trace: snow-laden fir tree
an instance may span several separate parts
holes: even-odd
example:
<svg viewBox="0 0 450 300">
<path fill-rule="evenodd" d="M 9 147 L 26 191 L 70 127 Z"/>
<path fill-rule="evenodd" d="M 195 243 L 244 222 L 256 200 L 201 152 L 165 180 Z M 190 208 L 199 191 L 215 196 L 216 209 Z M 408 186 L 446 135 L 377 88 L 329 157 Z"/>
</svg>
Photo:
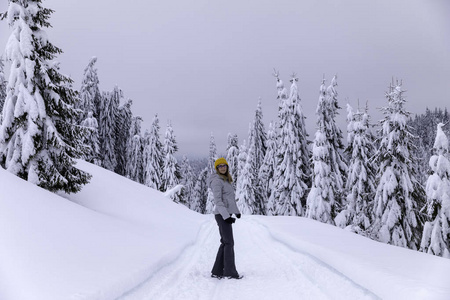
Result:
<svg viewBox="0 0 450 300">
<path fill-rule="evenodd" d="M 276 168 L 276 159 L 277 147 L 276 138 L 277 136 L 273 122 L 271 122 L 267 134 L 266 147 L 267 145 L 266 153 L 264 158 L 263 163 L 259 170 L 256 188 L 257 194 L 262 196 L 262 202 L 265 209 L 265 214 L 270 215 L 274 215 L 275 211 L 274 202 L 269 202 L 269 198 L 273 188 L 274 177 L 274 173 Z"/>
<path fill-rule="evenodd" d="M 325 125 L 324 127 L 325 133 L 330 145 L 330 155 L 329 155 L 331 171 L 333 174 L 334 180 L 333 180 L 336 204 L 337 204 L 339 209 L 345 204 L 345 199 L 346 195 L 344 193 L 348 167 L 343 156 L 344 147 L 343 140 L 343 134 L 341 130 L 337 125 L 335 119 L 338 114 L 339 105 L 338 104 L 338 94 L 336 90 L 337 82 L 337 76 L 335 75 L 326 90 L 326 105 L 322 107 L 325 110 L 321 112 L 324 116 L 323 120 Z"/>
<path fill-rule="evenodd" d="M 214 166 L 216 161 L 218 157 L 217 154 L 217 149 L 214 137 L 212 133 L 211 134 L 210 139 L 209 152 L 208 167 L 209 165 L 210 174 L 215 173 L 216 171 Z M 209 187 L 208 189 L 207 198 L 206 204 L 205 213 L 209 214 L 213 212 L 214 208 L 214 196 L 212 191 Z"/>
<path fill-rule="evenodd" d="M 209 152 L 209 158 L 208 165 L 210 169 L 210 173 L 215 173 L 216 171 L 214 165 L 218 157 L 217 156 L 217 147 L 215 141 L 215 139 L 213 134 L 212 132 L 210 137 Z"/>
<path fill-rule="evenodd" d="M 325 132 L 326 122 L 328 115 L 326 95 L 325 80 L 323 80 L 319 92 L 319 99 L 316 111 L 317 119 L 317 130 L 315 134 L 315 138 L 313 143 L 312 158 L 313 166 L 311 190 L 308 195 L 307 202 L 306 217 L 330 224 L 334 224 L 334 219 L 336 215 L 335 196 L 335 185 L 333 185 L 334 175 L 331 170 L 330 161 L 330 142 Z"/>
<path fill-rule="evenodd" d="M 95 118 L 99 118 L 100 105 L 101 101 L 101 94 L 98 85 L 99 85 L 99 81 L 97 73 L 95 66 L 97 59 L 96 57 L 92 57 L 84 71 L 83 77 L 79 94 L 80 101 L 77 107 L 83 111 L 81 118 L 83 120 L 87 118 L 90 111 L 92 111 Z"/>
<path fill-rule="evenodd" d="M 265 214 L 264 195 L 258 193 L 259 189 L 257 189 L 259 168 L 260 169 L 263 163 L 266 151 L 266 146 L 267 136 L 264 125 L 262 119 L 263 117 L 261 101 L 261 97 L 258 102 L 257 108 L 255 114 L 251 127 L 251 133 L 249 136 L 249 148 L 254 148 L 254 154 L 252 154 L 251 165 L 252 188 L 255 199 L 255 207 L 253 210 L 253 214 Z M 247 162 L 249 158 L 248 156 Z"/>
<path fill-rule="evenodd" d="M 330 99 L 329 95 L 331 91 L 327 92 L 325 85 L 325 79 L 323 79 L 319 91 L 319 99 L 316 111 L 317 121 L 317 131 L 315 137 L 313 148 L 313 170 L 311 188 L 307 202 L 307 217 L 327 223 L 334 224 L 334 219 L 338 210 L 336 201 L 344 188 L 343 184 L 344 180 L 341 172 L 335 172 L 340 169 L 336 164 L 336 157 L 341 157 L 340 153 L 333 147 L 333 139 L 332 135 L 336 133 L 334 116 L 336 107 L 330 104 Z M 326 149 L 329 153 L 321 153 Z"/>
<path fill-rule="evenodd" d="M 239 152 L 238 141 L 238 137 L 235 133 L 233 136 L 230 132 L 228 135 L 227 154 L 226 159 L 228 163 L 229 172 L 233 180 L 232 184 L 235 189 L 236 189 L 236 181 L 238 177 L 238 164 Z"/>
<path fill-rule="evenodd" d="M 0 125 L 2 121 L 2 113 L 3 107 L 6 97 L 6 91 L 7 83 L 4 72 L 4 66 L 3 59 L 4 58 L 0 57 Z"/>
<path fill-rule="evenodd" d="M 178 148 L 172 126 L 170 121 L 168 123 L 163 144 L 164 157 L 163 162 L 162 185 L 162 190 L 167 191 L 175 187 L 179 184 L 180 179 L 179 166 L 174 154 L 177 152 Z M 178 203 L 182 202 L 181 192 L 175 192 L 171 197 L 174 202 Z"/>
<path fill-rule="evenodd" d="M 144 175 L 144 183 L 145 185 L 158 190 L 162 190 L 162 175 L 164 154 L 163 153 L 163 146 L 160 140 L 159 131 L 160 131 L 159 120 L 157 113 L 152 122 L 151 128 L 149 133 L 145 135 L 145 142 L 143 155 Z"/>
<path fill-rule="evenodd" d="M 119 103 L 115 101 L 110 92 L 102 92 L 102 107 L 100 113 L 100 120 L 99 124 L 100 132 L 100 154 L 102 161 L 102 167 L 103 167 L 109 170 L 114 171 L 117 164 L 116 153 L 115 149 L 116 139 L 116 125 L 118 114 L 118 109 Z"/>
<path fill-rule="evenodd" d="M 239 184 L 238 188 L 236 192 L 237 204 L 241 213 L 250 215 L 253 214 L 264 214 L 264 207 L 261 207 L 262 203 L 256 200 L 255 193 L 256 172 L 255 168 L 256 162 L 256 151 L 255 149 L 256 143 L 250 143 L 246 158 L 245 163 L 240 173 L 239 178 Z M 254 134 L 254 123 L 250 125 L 249 135 L 249 141 L 255 138 L 251 135 Z"/>
<path fill-rule="evenodd" d="M 275 207 L 275 215 L 282 215 L 301 216 L 304 212 L 302 200 L 306 198 L 308 187 L 306 183 L 309 179 L 309 153 L 307 147 L 307 138 L 304 123 L 304 118 L 301 107 L 297 84 L 298 79 L 294 73 L 291 80 L 290 97 L 282 101 L 279 113 L 279 131 L 277 141 L 278 149 L 276 157 L 276 167 L 273 188 L 269 201 L 274 203 Z"/>
<path fill-rule="evenodd" d="M 277 72 L 275 69 L 273 75 L 276 79 L 277 83 L 276 82 L 277 94 L 277 99 L 279 100 L 278 113 L 278 117 L 280 120 L 281 116 L 281 113 L 284 101 L 288 99 L 288 95 L 286 89 L 282 80 L 280 79 L 278 70 Z"/>
<path fill-rule="evenodd" d="M 352 231 L 363 234 L 368 229 L 372 222 L 372 203 L 375 193 L 375 179 L 376 171 L 372 161 L 375 152 L 374 143 L 374 138 L 370 129 L 370 118 L 366 107 L 366 112 L 360 112 L 359 108 L 355 114 L 349 104 L 347 105 L 348 115 L 348 135 L 346 152 L 349 154 L 350 160 L 346 185 L 347 200 L 344 208 L 335 219 L 336 225 L 343 228 L 348 226 Z"/>
<path fill-rule="evenodd" d="M 129 135 L 133 130 L 131 129 L 133 117 L 131 110 L 132 100 L 128 99 L 124 104 L 119 107 L 118 111 L 118 115 L 116 121 L 116 145 L 115 143 L 116 159 L 117 163 L 114 171 L 118 174 L 125 176 L 128 165 L 128 153 L 129 149 L 127 149 L 130 142 L 134 135 Z M 141 135 L 139 129 L 139 135 Z"/>
<path fill-rule="evenodd" d="M 236 181 L 236 193 L 237 195 L 242 188 L 241 185 L 242 184 L 241 175 L 244 169 L 247 159 L 247 153 L 248 153 L 246 140 L 244 140 L 242 144 L 239 148 L 238 164 L 237 179 L 232 178 L 234 179 L 232 180 Z"/>
<path fill-rule="evenodd" d="M 192 200 L 190 204 L 190 209 L 202 214 L 205 214 L 206 208 L 206 203 L 208 195 L 207 179 L 210 174 L 209 167 L 205 167 L 200 173 L 197 178 L 194 187 L 194 189 L 191 196 Z"/>
<path fill-rule="evenodd" d="M 331 172 L 329 155 L 330 153 L 329 149 L 330 145 L 323 128 L 320 126 L 315 135 L 312 153 L 313 163 L 312 186 L 307 199 L 306 217 L 325 223 L 332 224 L 334 225 L 334 219 L 336 215 L 334 192 L 333 190 L 332 183 L 334 179 Z"/>
<path fill-rule="evenodd" d="M 99 165 L 101 164 L 100 157 L 100 148 L 98 128 L 98 122 L 94 116 L 92 111 L 90 111 L 87 118 L 80 125 L 88 129 L 84 137 L 84 141 L 86 145 L 90 147 L 89 152 L 82 157 L 87 161 Z"/>
<path fill-rule="evenodd" d="M 129 132 L 130 139 L 128 141 L 127 151 L 127 155 L 126 176 L 132 180 L 143 184 L 143 175 L 144 171 L 143 164 L 143 145 L 141 133 L 141 125 L 142 119 L 139 115 L 135 117 L 132 117 L 132 120 Z"/>
<path fill-rule="evenodd" d="M 443 130 L 444 123 L 437 124 L 437 133 L 433 149 L 435 154 L 430 158 L 429 166 L 432 172 L 427 181 L 426 187 L 427 207 L 427 213 L 430 221 L 425 223 L 420 250 L 427 253 L 448 258 L 450 258 L 450 167 L 448 147 L 448 139 Z"/>
<path fill-rule="evenodd" d="M 263 122 L 263 115 L 262 110 L 261 97 L 258 102 L 257 107 L 251 128 L 252 128 L 251 140 L 249 138 L 249 149 L 253 145 L 255 153 L 254 154 L 255 160 L 254 158 L 255 163 L 254 168 L 258 171 L 263 163 L 264 158 L 266 151 L 266 144 L 267 136 Z"/>
<path fill-rule="evenodd" d="M 180 184 L 183 185 L 183 195 L 184 199 L 183 199 L 186 206 L 191 207 L 193 190 L 194 190 L 195 178 L 193 170 L 188 158 L 184 155 L 180 166 L 180 174 L 181 178 L 180 180 Z"/>
<path fill-rule="evenodd" d="M 76 94 L 71 88 L 72 79 L 61 74 L 58 64 L 53 61 L 63 51 L 51 44 L 46 33 L 43 28 L 51 26 L 48 20 L 53 10 L 42 7 L 40 0 L 32 1 L 23 0 L 19 1 L 10 0 L 8 11 L 0 16 L 1 20 L 6 18 L 12 30 L 6 49 L 6 59 L 11 61 L 11 69 L 3 112 L 3 118 L 0 130 L 0 164 L 10 172 L 41 187 L 51 191 L 63 190 L 68 193 L 78 192 L 91 176 L 75 167 L 75 158 L 79 158 L 88 149 L 83 143 L 84 128 L 75 124 L 78 114 L 74 108 L 76 103 Z"/>
<path fill-rule="evenodd" d="M 419 219 L 418 210 L 424 201 L 424 194 L 423 187 L 417 182 L 411 153 L 412 146 L 411 141 L 412 136 L 407 127 L 407 119 L 409 114 L 404 108 L 405 101 L 401 85 L 391 85 L 390 89 L 386 96 L 388 100 L 388 106 L 381 109 L 386 117 L 381 122 L 382 127 L 380 147 L 376 155 L 376 163 L 380 166 L 377 175 L 377 181 L 376 194 L 374 200 L 374 212 L 375 218 L 371 230 L 373 236 L 380 241 L 388 244 L 415 249 L 419 249 L 422 232 L 422 225 Z"/>
</svg>

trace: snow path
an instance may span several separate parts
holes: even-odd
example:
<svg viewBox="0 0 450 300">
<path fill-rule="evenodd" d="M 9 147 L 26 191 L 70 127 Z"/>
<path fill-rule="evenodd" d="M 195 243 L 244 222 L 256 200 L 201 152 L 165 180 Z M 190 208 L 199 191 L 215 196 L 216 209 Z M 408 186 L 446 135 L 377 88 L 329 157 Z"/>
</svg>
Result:
<svg viewBox="0 0 450 300">
<path fill-rule="evenodd" d="M 235 242 L 236 264 L 239 272 L 245 276 L 243 280 L 214 279 L 209 276 L 219 244 L 219 237 L 218 228 L 214 219 L 202 226 L 196 243 L 185 250 L 177 260 L 163 268 L 142 284 L 119 299 L 123 300 L 168 299 L 283 299 L 379 299 L 376 295 L 358 285 L 325 264 L 317 260 L 314 256 L 293 251 L 287 246 L 273 239 L 267 229 L 253 220 L 241 219 L 233 226 Z"/>
</svg>

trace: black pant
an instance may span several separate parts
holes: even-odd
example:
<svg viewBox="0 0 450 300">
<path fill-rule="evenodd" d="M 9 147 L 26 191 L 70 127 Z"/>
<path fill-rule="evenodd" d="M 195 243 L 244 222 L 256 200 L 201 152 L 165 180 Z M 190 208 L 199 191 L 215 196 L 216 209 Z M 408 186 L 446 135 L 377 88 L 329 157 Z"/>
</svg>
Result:
<svg viewBox="0 0 450 300">
<path fill-rule="evenodd" d="M 219 227 L 219 230 L 221 238 L 220 242 L 221 242 L 212 271 L 211 270 L 212 274 L 220 276 L 237 276 L 238 274 L 235 266 L 234 243 L 233 237 L 232 224 L 225 222 L 223 218 L 220 214 L 216 214 L 215 218 Z"/>
</svg>

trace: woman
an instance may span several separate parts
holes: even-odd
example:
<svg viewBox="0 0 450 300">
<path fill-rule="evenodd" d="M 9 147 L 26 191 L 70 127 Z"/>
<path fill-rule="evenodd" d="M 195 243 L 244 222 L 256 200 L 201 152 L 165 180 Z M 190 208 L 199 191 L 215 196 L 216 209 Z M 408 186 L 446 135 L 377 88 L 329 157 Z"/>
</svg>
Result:
<svg viewBox="0 0 450 300">
<path fill-rule="evenodd" d="M 211 175 L 209 179 L 209 186 L 212 190 L 214 198 L 215 206 L 214 213 L 218 225 L 221 238 L 221 242 L 212 271 L 212 277 L 220 279 L 224 277 L 231 279 L 240 279 L 244 276 L 240 276 L 237 271 L 235 266 L 234 245 L 232 226 L 236 219 L 232 217 L 232 213 L 238 218 L 242 217 L 236 204 L 234 190 L 231 184 L 232 178 L 228 170 L 228 163 L 224 158 L 220 158 L 215 161 L 216 173 Z"/>
</svg>

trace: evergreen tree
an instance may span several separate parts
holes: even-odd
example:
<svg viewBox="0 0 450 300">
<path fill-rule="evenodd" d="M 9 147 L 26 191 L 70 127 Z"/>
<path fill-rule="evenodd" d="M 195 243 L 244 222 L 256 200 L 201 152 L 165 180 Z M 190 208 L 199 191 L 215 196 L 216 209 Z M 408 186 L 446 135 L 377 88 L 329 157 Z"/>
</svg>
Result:
<svg viewBox="0 0 450 300">
<path fill-rule="evenodd" d="M 192 203 L 192 198 L 194 187 L 195 182 L 194 181 L 194 173 L 189 161 L 189 159 L 184 155 L 182 159 L 182 162 L 180 168 L 180 177 L 181 175 L 180 183 L 184 186 L 183 190 L 184 202 L 186 206 L 191 207 Z"/>
<path fill-rule="evenodd" d="M 236 181 L 236 194 L 237 196 L 240 192 L 242 188 L 242 175 L 247 159 L 247 149 L 246 140 L 244 140 L 242 145 L 241 145 L 239 149 L 238 164 L 237 179 L 232 179 Z"/>
<path fill-rule="evenodd" d="M 393 245 L 418 249 L 422 232 L 422 225 L 418 217 L 418 208 L 423 201 L 424 192 L 422 186 L 415 180 L 415 171 L 412 164 L 411 147 L 411 134 L 408 130 L 406 122 L 409 114 L 403 107 L 405 102 L 402 87 L 398 85 L 392 86 L 386 96 L 388 100 L 388 106 L 382 109 L 385 115 L 382 125 L 382 136 L 379 150 L 376 154 L 376 161 L 379 166 L 376 193 L 374 201 L 375 219 L 372 228 L 372 233 L 379 241 Z"/>
<path fill-rule="evenodd" d="M 263 207 L 265 207 L 265 210 L 264 214 L 270 215 L 274 215 L 275 211 L 274 203 L 268 201 L 273 188 L 274 177 L 274 173 L 276 169 L 276 155 L 277 151 L 276 134 L 275 128 L 273 123 L 271 121 L 267 135 L 267 139 L 266 144 L 267 147 L 265 156 L 261 167 L 259 170 L 257 183 L 256 188 L 256 193 L 262 196 Z"/>
<path fill-rule="evenodd" d="M 5 100 L 7 95 L 6 92 L 7 82 L 5 78 L 4 70 L 4 66 L 3 59 L 4 58 L 0 57 L 0 125 L 2 121 L 2 113 Z"/>
<path fill-rule="evenodd" d="M 232 135 L 229 132 L 228 136 L 227 155 L 226 159 L 228 163 L 229 172 L 233 180 L 232 184 L 235 189 L 236 187 L 236 183 L 238 176 L 238 161 L 239 155 L 238 138 L 236 134 Z"/>
<path fill-rule="evenodd" d="M 434 154 L 430 159 L 430 165 L 432 172 L 427 181 L 426 187 L 427 205 L 427 213 L 430 221 L 425 223 L 420 250 L 435 255 L 442 256 L 446 258 L 450 258 L 450 165 L 448 151 L 448 139 L 443 130 L 444 123 L 437 124 L 437 132 L 434 147 Z"/>
<path fill-rule="evenodd" d="M 254 149 L 254 153 L 252 153 L 250 158 L 250 152 L 246 162 L 250 162 L 249 171 L 253 173 L 250 174 L 251 180 L 250 182 L 252 191 L 248 191 L 248 195 L 253 194 L 254 196 L 254 203 L 253 214 L 265 214 L 264 195 L 258 193 L 259 189 L 257 189 L 258 179 L 258 173 L 263 163 L 266 150 L 266 146 L 267 136 L 264 125 L 262 120 L 263 116 L 262 111 L 261 99 L 259 99 L 257 107 L 253 121 L 251 127 L 251 132 L 249 136 L 249 147 Z"/>
<path fill-rule="evenodd" d="M 249 138 L 249 148 L 253 145 L 255 153 L 254 154 L 255 160 L 255 164 L 253 167 L 258 171 L 263 163 L 264 158 L 266 151 L 266 144 L 267 136 L 263 122 L 263 115 L 262 110 L 261 99 L 259 99 L 252 125 L 252 130 L 251 141 Z"/>
<path fill-rule="evenodd" d="M 163 157 L 163 147 L 160 141 L 159 134 L 160 128 L 158 115 L 155 115 L 151 127 L 150 133 L 146 134 L 145 139 L 144 154 L 144 183 L 145 185 L 158 190 L 162 190 L 162 181 Z"/>
<path fill-rule="evenodd" d="M 92 111 L 95 119 L 99 118 L 100 112 L 101 94 L 98 85 L 99 85 L 99 81 L 97 73 L 97 69 L 94 66 L 97 60 L 97 57 L 92 57 L 84 71 L 83 78 L 81 85 L 79 97 L 80 97 L 80 102 L 78 106 L 83 112 L 81 119 L 83 120 L 87 118 L 90 111 Z"/>
<path fill-rule="evenodd" d="M 178 148 L 171 123 L 169 121 L 166 131 L 163 145 L 164 153 L 163 167 L 162 182 L 162 190 L 167 191 L 173 188 L 179 184 L 180 177 L 179 168 L 175 154 L 177 152 Z M 172 199 L 174 202 L 179 203 L 181 202 L 181 194 L 178 192 L 173 194 Z"/>
<path fill-rule="evenodd" d="M 284 85 L 283 81 L 279 78 L 279 72 L 275 70 L 273 75 L 276 79 L 277 81 L 276 85 L 277 91 L 277 98 L 279 101 L 278 114 L 278 118 L 281 119 L 281 115 L 285 100 L 289 99 L 288 98 L 287 92 L 284 86 Z"/>
<path fill-rule="evenodd" d="M 76 94 L 71 88 L 72 79 L 61 74 L 58 65 L 52 61 L 63 51 L 50 43 L 43 28 L 51 26 L 48 20 L 53 10 L 42 7 L 40 0 L 31 1 L 23 0 L 10 0 L 8 11 L 0 16 L 1 20 L 6 18 L 13 31 L 8 41 L 6 51 L 6 58 L 12 62 L 11 70 L 3 112 L 3 118 L 0 130 L 0 164 L 9 171 L 30 182 L 51 191 L 63 190 L 67 193 L 80 191 L 83 185 L 89 181 L 90 175 L 74 167 L 76 158 L 80 158 L 88 149 L 83 143 L 83 127 L 76 126 L 77 112 L 74 108 L 76 100 Z"/>
<path fill-rule="evenodd" d="M 214 165 L 215 165 L 215 160 L 217 160 L 217 149 L 214 137 L 212 133 L 211 132 L 210 141 L 210 147 L 208 165 L 209 163 L 209 169 L 211 174 L 216 172 Z M 208 187 L 206 205 L 205 209 L 205 213 L 208 214 L 212 213 L 214 209 L 214 196 L 211 189 L 209 188 Z"/>
<path fill-rule="evenodd" d="M 262 207 L 260 202 L 256 200 L 255 195 L 255 184 L 254 186 L 255 178 L 255 172 L 254 168 L 256 157 L 255 143 L 251 143 L 247 154 L 245 163 L 240 174 L 239 181 L 239 187 L 236 194 L 237 200 L 238 198 L 237 204 L 241 213 L 246 214 L 264 214 L 264 208 Z"/>
<path fill-rule="evenodd" d="M 332 80 L 330 85 L 326 90 L 326 104 L 323 108 L 327 111 L 321 112 L 327 117 L 323 119 L 326 125 L 324 128 L 326 136 L 329 141 L 330 148 L 329 149 L 330 153 L 329 155 L 331 171 L 334 179 L 333 181 L 336 204 L 338 205 L 338 209 L 345 205 L 345 197 L 344 193 L 345 187 L 345 179 L 347 175 L 348 168 L 343 157 L 344 146 L 343 141 L 343 134 L 336 123 L 335 118 L 338 114 L 338 109 L 340 109 L 337 98 L 338 94 L 336 90 L 337 82 L 337 76 L 335 75 Z"/>
<path fill-rule="evenodd" d="M 141 125 L 142 119 L 140 116 L 132 117 L 132 121 L 129 132 L 130 139 L 128 140 L 127 155 L 126 176 L 132 180 L 140 183 L 144 183 L 143 176 L 144 171 L 143 164 L 143 149 L 141 131 Z"/>
<path fill-rule="evenodd" d="M 215 164 L 215 160 L 217 160 L 217 149 L 214 137 L 212 133 L 211 134 L 210 138 L 209 153 L 209 163 L 210 173 L 216 173 L 214 165 Z"/>
<path fill-rule="evenodd" d="M 206 203 L 208 195 L 207 179 L 210 173 L 209 168 L 209 166 L 203 169 L 200 173 L 195 183 L 194 188 L 192 195 L 192 201 L 190 207 L 190 209 L 205 215 L 206 207 Z"/>
<path fill-rule="evenodd" d="M 315 135 L 312 154 L 313 160 L 313 167 L 312 186 L 307 199 L 306 217 L 325 223 L 334 224 L 334 217 L 336 217 L 334 192 L 332 187 L 333 177 L 331 172 L 329 154 L 330 153 L 329 149 L 330 145 L 323 128 L 320 126 Z"/>
<path fill-rule="evenodd" d="M 306 182 L 309 176 L 308 166 L 309 162 L 309 153 L 306 147 L 307 143 L 304 125 L 304 118 L 301 107 L 297 84 L 298 78 L 293 74 L 291 82 L 290 96 L 282 102 L 281 109 L 279 112 L 279 129 L 277 159 L 277 164 L 275 172 L 275 179 L 270 201 L 275 204 L 275 215 L 286 215 L 299 216 L 303 215 L 303 208 L 302 199 L 306 198 L 308 188 Z"/>
<path fill-rule="evenodd" d="M 93 115 L 93 111 L 90 111 L 87 118 L 80 124 L 88 129 L 87 133 L 84 137 L 84 143 L 90 147 L 89 152 L 84 155 L 84 159 L 89 162 L 99 165 L 101 164 L 100 157 L 100 149 L 98 129 L 98 123 L 96 119 Z"/>
<path fill-rule="evenodd" d="M 118 112 L 118 104 L 109 92 L 102 92 L 102 108 L 100 112 L 100 151 L 102 162 L 102 167 L 103 167 L 109 170 L 114 171 L 117 164 L 116 154 L 115 150 L 116 138 L 116 123 Z"/>
<path fill-rule="evenodd" d="M 375 192 L 375 178 L 376 170 L 371 160 L 375 152 L 373 135 L 370 130 L 369 118 L 367 108 L 365 113 L 358 111 L 354 114 L 351 107 L 348 103 L 348 144 L 346 151 L 350 158 L 348 177 L 346 181 L 347 200 L 345 208 L 338 215 L 335 220 L 337 226 L 344 227 L 349 226 L 352 231 L 363 234 L 369 227 L 372 222 L 371 207 Z"/>
<path fill-rule="evenodd" d="M 132 124 L 133 120 L 133 116 L 131 110 L 132 100 L 128 99 L 126 103 L 120 106 L 118 110 L 118 115 L 116 121 L 116 138 L 115 149 L 116 159 L 117 163 L 115 168 L 115 172 L 123 176 L 128 175 L 126 174 L 128 163 L 128 147 L 135 134 L 131 136 L 131 131 L 136 132 L 137 128 L 131 129 Z M 141 140 L 140 125 L 139 126 L 139 134 Z M 139 123 L 142 122 L 142 118 L 139 117 Z M 116 96 L 118 93 L 116 90 Z M 137 182 L 143 182 L 141 180 Z"/>
</svg>

